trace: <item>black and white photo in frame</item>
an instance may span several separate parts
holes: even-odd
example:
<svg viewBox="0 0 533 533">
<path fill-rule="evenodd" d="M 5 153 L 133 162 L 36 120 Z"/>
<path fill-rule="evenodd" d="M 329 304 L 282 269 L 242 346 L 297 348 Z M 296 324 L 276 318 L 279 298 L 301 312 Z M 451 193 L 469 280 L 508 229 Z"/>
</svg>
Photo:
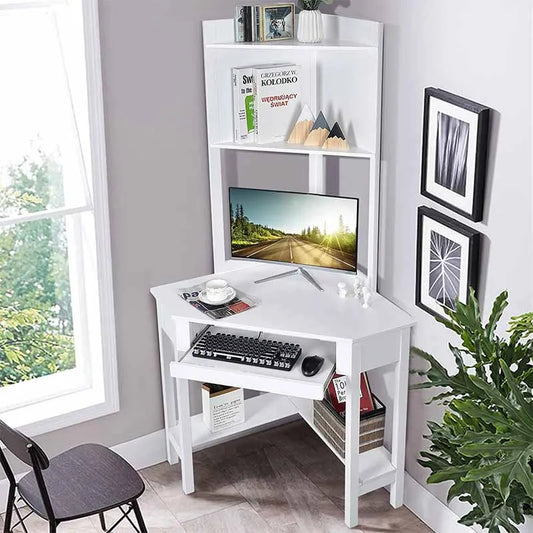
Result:
<svg viewBox="0 0 533 533">
<path fill-rule="evenodd" d="M 442 306 L 454 310 L 457 297 L 463 304 L 468 302 L 469 288 L 477 289 L 479 270 L 479 257 L 480 233 L 436 211 L 426 207 L 419 207 L 418 212 L 417 270 L 416 289 L 416 304 L 431 314 L 445 316 Z"/>
<path fill-rule="evenodd" d="M 421 194 L 474 221 L 482 221 L 483 212 L 490 112 L 489 108 L 439 89 L 426 88 L 425 94 L 422 160 L 422 177 Z"/>
</svg>

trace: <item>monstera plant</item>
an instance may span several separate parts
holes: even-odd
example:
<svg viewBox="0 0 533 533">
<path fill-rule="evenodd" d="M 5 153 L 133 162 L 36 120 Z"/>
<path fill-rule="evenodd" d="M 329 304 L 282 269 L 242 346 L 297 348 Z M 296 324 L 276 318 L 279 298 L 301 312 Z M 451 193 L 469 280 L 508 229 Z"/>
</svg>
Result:
<svg viewBox="0 0 533 533">
<path fill-rule="evenodd" d="M 443 325 L 456 333 L 461 339 L 461 346 L 449 346 L 455 360 L 456 370 L 451 374 L 431 355 L 419 349 L 412 350 L 429 363 L 429 369 L 414 371 L 426 379 L 413 387 L 417 389 L 438 387 L 440 392 L 429 401 L 445 404 L 442 422 L 428 422 L 430 433 L 426 437 L 431 443 L 428 451 L 422 451 L 419 464 L 432 470 L 427 483 L 451 482 L 447 501 L 457 498 L 472 505 L 472 510 L 460 519 L 460 523 L 470 526 L 476 523 L 492 533 L 499 533 L 502 529 L 510 533 L 519 533 L 516 525 L 523 524 L 527 515 L 533 513 L 533 313 L 528 313 L 511 319 L 505 339 L 496 333 L 497 325 L 508 302 L 507 291 L 496 297 L 488 322 L 483 325 L 478 302 L 471 291 L 468 305 L 457 302 L 455 311 L 446 310 L 447 318 L 437 318 Z"/>
</svg>

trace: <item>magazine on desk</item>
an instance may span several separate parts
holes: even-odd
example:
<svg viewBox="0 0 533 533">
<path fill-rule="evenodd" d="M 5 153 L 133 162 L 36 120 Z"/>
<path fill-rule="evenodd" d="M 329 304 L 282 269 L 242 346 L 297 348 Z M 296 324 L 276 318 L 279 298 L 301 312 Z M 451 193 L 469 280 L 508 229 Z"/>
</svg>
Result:
<svg viewBox="0 0 533 533">
<path fill-rule="evenodd" d="M 198 285 L 191 287 L 178 289 L 179 296 L 194 307 L 211 318 L 216 319 L 232 316 L 252 308 L 256 306 L 256 302 L 251 298 L 240 291 L 235 289 L 236 294 L 234 298 L 228 302 L 217 304 L 208 304 L 200 300 L 200 293 L 206 288 L 202 285 Z"/>
</svg>

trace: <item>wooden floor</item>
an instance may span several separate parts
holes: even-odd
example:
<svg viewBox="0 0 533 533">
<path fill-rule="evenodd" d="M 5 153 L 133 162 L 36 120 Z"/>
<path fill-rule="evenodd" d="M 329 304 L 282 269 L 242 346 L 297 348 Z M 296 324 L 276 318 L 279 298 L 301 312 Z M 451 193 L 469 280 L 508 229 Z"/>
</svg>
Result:
<svg viewBox="0 0 533 533">
<path fill-rule="evenodd" d="M 302 420 L 196 453 L 194 457 L 195 467 L 196 493 L 186 497 L 181 490 L 179 464 L 171 468 L 166 462 L 140 471 L 146 482 L 146 491 L 139 501 L 150 533 L 279 533 L 335 533 L 343 531 L 352 531 L 368 533 L 388 532 L 419 533 L 432 531 L 405 507 L 395 510 L 388 504 L 388 493 L 383 489 L 364 496 L 360 501 L 360 524 L 358 529 L 350 530 L 343 525 L 343 466 Z M 60 525 L 59 533 L 94 533 L 99 530 L 98 520 L 91 518 Z M 28 533 L 48 532 L 46 522 L 34 516 L 28 521 Z M 120 532 L 133 531 L 124 522 L 115 531 Z"/>
</svg>

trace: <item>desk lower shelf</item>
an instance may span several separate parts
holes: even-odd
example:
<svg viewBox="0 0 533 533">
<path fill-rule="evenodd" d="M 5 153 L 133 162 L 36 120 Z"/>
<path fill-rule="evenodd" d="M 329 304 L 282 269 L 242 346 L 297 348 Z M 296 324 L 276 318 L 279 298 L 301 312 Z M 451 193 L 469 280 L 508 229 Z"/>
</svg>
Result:
<svg viewBox="0 0 533 533">
<path fill-rule="evenodd" d="M 201 413 L 191 417 L 192 445 L 193 451 L 197 451 L 238 438 L 273 425 L 277 425 L 282 420 L 289 421 L 299 414 L 320 437 L 341 462 L 345 462 L 323 437 L 320 432 L 313 424 L 313 400 L 293 398 L 268 393 L 245 400 L 245 411 L 246 419 L 244 423 L 212 434 L 203 422 Z M 383 447 L 379 447 L 360 454 L 360 496 L 367 493 L 390 484 L 394 481 L 395 469 L 391 462 L 390 453 Z M 170 429 L 169 440 L 171 445 L 179 456 L 178 425 Z"/>
<path fill-rule="evenodd" d="M 212 434 L 203 421 L 201 413 L 191 417 L 192 446 L 193 451 L 198 451 L 251 433 L 260 428 L 266 429 L 269 425 L 278 424 L 280 420 L 285 420 L 295 419 L 298 414 L 298 410 L 286 397 L 274 394 L 264 394 L 245 400 L 245 422 L 235 426 Z M 179 455 L 178 425 L 170 430 L 170 442 Z"/>
<path fill-rule="evenodd" d="M 359 470 L 360 486 L 360 495 L 362 495 L 390 484 L 394 481 L 394 477 L 396 470 L 391 461 L 391 456 L 389 451 L 382 446 L 359 454 L 360 460 Z M 344 465 L 345 461 L 324 437 L 318 428 L 314 425 L 313 418 L 313 401 L 297 398 L 287 398 L 296 408 L 299 414 Z"/>
</svg>

